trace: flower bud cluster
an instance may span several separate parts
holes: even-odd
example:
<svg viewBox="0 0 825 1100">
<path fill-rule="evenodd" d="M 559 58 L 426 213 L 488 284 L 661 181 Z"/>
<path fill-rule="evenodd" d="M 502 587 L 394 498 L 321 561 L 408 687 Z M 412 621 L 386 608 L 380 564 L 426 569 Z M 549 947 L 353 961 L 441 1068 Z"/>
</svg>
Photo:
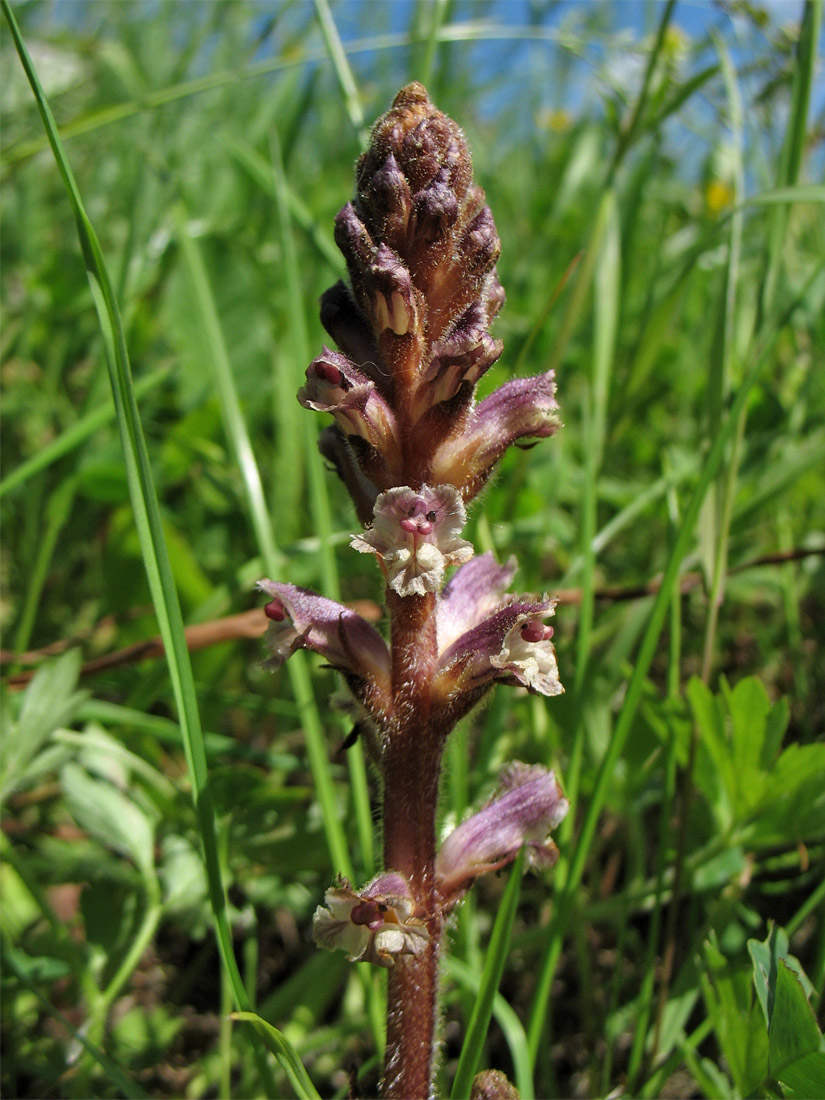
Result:
<svg viewBox="0 0 825 1100">
<path fill-rule="evenodd" d="M 551 436 L 558 428 L 553 372 L 509 382 L 480 403 L 475 400 L 477 382 L 501 355 L 502 345 L 488 331 L 505 298 L 495 270 L 501 244 L 483 191 L 472 182 L 472 164 L 460 127 L 432 105 L 423 86 L 414 82 L 398 93 L 389 112 L 376 123 L 370 144 L 356 168 L 356 196 L 336 216 L 335 239 L 346 261 L 350 283 L 338 283 L 321 298 L 321 320 L 341 351 L 326 349 L 311 363 L 299 399 L 305 407 L 331 414 L 336 424 L 325 431 L 320 446 L 348 487 L 363 522 L 370 523 L 377 495 L 397 487 L 453 486 L 466 503 L 479 492 L 506 448 L 517 441 Z"/>
</svg>

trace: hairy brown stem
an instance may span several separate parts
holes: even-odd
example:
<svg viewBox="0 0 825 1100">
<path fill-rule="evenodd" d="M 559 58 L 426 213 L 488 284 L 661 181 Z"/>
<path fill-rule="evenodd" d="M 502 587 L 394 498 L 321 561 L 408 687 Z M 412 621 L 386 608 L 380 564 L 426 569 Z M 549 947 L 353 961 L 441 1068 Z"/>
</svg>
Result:
<svg viewBox="0 0 825 1100">
<path fill-rule="evenodd" d="M 398 958 L 389 976 L 387 1041 L 383 1093 L 386 1100 L 422 1100 L 431 1095 L 437 1013 L 439 956 L 442 922 L 435 900 L 436 819 L 442 750 L 446 733 L 430 712 L 430 686 L 437 659 L 435 624 L 435 595 L 400 597 L 390 591 L 388 597 L 392 634 L 394 719 L 383 750 L 384 802 L 384 866 L 408 878 L 419 915 L 427 921 L 431 939 L 425 954 Z"/>
</svg>

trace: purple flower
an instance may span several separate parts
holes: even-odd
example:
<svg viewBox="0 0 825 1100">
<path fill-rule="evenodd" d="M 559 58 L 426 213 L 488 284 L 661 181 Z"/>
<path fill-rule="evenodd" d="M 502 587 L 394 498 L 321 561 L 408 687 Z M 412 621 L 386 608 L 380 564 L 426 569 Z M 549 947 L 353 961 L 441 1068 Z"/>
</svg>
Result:
<svg viewBox="0 0 825 1100">
<path fill-rule="evenodd" d="M 357 436 L 363 438 L 380 453 L 386 464 L 391 469 L 398 466 L 400 457 L 395 416 L 386 401 L 376 390 L 374 382 L 343 354 L 324 347 L 322 353 L 306 368 L 307 384 L 298 392 L 298 400 L 305 408 L 331 413 L 347 436 Z"/>
<path fill-rule="evenodd" d="M 432 460 L 431 467 L 432 480 L 460 487 L 465 500 L 475 496 L 491 473 L 494 465 L 508 447 L 519 440 L 544 438 L 553 435 L 560 426 L 555 398 L 554 371 L 549 371 L 542 375 L 516 379 L 506 383 L 476 406 L 460 433 L 441 442 Z"/>
<path fill-rule="evenodd" d="M 474 878 L 499 869 L 513 860 L 522 846 L 526 844 L 531 865 L 544 868 L 552 866 L 558 858 L 558 850 L 548 834 L 562 821 L 569 809 L 569 802 L 564 796 L 553 772 L 539 765 L 531 766 L 515 761 L 499 777 L 499 791 L 486 807 L 461 824 L 447 837 L 437 855 L 436 866 L 437 888 L 447 904 L 452 904 L 462 896 Z"/>
<path fill-rule="evenodd" d="M 505 594 L 516 573 L 516 560 L 512 556 L 504 566 L 497 565 L 492 552 L 476 556 L 458 570 L 444 588 L 437 610 L 437 638 L 439 652 L 445 653 L 460 636 L 476 626 L 492 612 L 500 608 L 505 599 Z"/>
<path fill-rule="evenodd" d="M 373 525 L 361 536 L 353 536 L 351 544 L 356 550 L 377 555 L 390 587 L 402 596 L 439 591 L 446 567 L 468 561 L 473 553 L 472 545 L 458 536 L 466 521 L 466 514 L 459 495 L 453 487 L 441 485 L 431 488 L 426 485 L 417 490 L 406 486 L 389 489 L 378 497 L 375 506 Z"/>
<path fill-rule="evenodd" d="M 414 916 L 414 902 L 406 878 L 395 872 L 387 872 L 379 875 L 358 893 L 344 879 L 339 886 L 328 889 L 325 894 L 326 907 L 318 906 L 313 919 L 313 932 L 316 943 L 327 950 L 345 950 L 351 961 L 372 962 L 384 967 L 392 967 L 398 955 L 418 955 L 425 950 L 429 941 L 429 933 L 423 921 Z"/>
<path fill-rule="evenodd" d="M 390 694 L 390 657 L 386 642 L 376 630 L 356 613 L 345 606 L 293 585 L 264 579 L 257 586 L 271 598 L 264 610 L 271 622 L 265 640 L 272 656 L 266 663 L 269 668 L 278 668 L 298 648 L 306 648 L 323 656 L 330 666 L 344 674 L 357 697 L 374 713 L 388 711 Z"/>
<path fill-rule="evenodd" d="M 439 667 L 434 686 L 434 695 L 446 701 L 464 692 L 472 692 L 499 680 L 524 686 L 532 692 L 549 696 L 561 694 L 564 690 L 559 680 L 554 646 L 551 641 L 553 630 L 541 621 L 555 612 L 556 600 L 523 596 L 505 596 L 504 591 L 515 571 L 513 561 L 499 567 L 489 553 L 463 566 L 446 586 L 437 614 Z"/>
</svg>

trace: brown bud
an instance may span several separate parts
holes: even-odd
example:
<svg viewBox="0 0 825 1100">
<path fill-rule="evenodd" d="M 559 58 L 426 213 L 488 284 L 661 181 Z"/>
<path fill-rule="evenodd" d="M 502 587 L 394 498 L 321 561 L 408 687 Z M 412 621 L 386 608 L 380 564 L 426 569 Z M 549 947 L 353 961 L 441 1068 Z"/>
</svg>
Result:
<svg viewBox="0 0 825 1100">
<path fill-rule="evenodd" d="M 479 1073 L 474 1077 L 469 1100 L 520 1100 L 520 1094 L 513 1084 L 508 1080 L 505 1074 L 497 1070 L 487 1070 Z"/>
</svg>

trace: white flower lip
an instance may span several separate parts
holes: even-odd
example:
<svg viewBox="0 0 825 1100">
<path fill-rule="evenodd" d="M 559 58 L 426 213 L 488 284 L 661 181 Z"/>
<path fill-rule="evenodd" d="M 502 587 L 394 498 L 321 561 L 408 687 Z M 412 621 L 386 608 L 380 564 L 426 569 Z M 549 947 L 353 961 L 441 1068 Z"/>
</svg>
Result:
<svg viewBox="0 0 825 1100">
<path fill-rule="evenodd" d="M 313 919 L 313 933 L 316 943 L 327 950 L 345 950 L 350 961 L 371 962 L 386 968 L 393 966 L 397 955 L 420 955 L 429 944 L 429 933 L 424 923 L 413 915 L 414 903 L 406 880 L 394 871 L 380 874 L 358 893 L 346 882 L 325 892 L 325 906 L 318 906 Z"/>
<path fill-rule="evenodd" d="M 459 492 L 451 485 L 425 486 L 418 489 L 403 486 L 390 489 L 380 495 L 375 504 L 373 525 L 363 534 L 352 536 L 351 546 L 360 552 L 374 554 L 378 557 L 390 588 L 402 596 L 421 595 L 439 590 L 447 567 L 468 561 L 473 555 L 472 544 L 458 536 L 466 521 L 466 513 Z"/>
</svg>

